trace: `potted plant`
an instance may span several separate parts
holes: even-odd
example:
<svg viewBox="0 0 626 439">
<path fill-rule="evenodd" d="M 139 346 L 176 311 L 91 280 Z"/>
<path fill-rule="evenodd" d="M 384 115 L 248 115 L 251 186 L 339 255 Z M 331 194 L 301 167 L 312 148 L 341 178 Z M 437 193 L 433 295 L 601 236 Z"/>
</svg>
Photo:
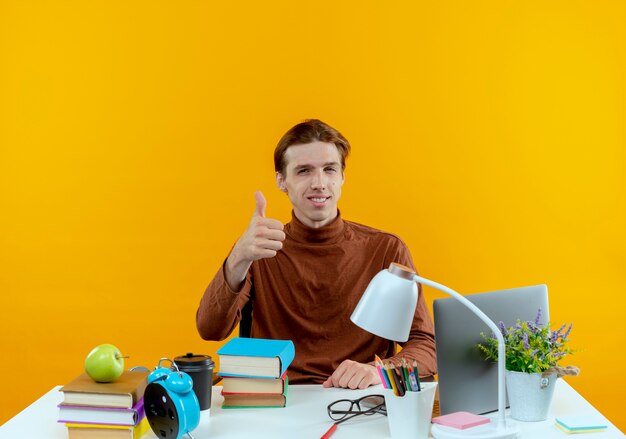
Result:
<svg viewBox="0 0 626 439">
<path fill-rule="evenodd" d="M 546 419 L 554 390 L 555 383 L 557 378 L 564 375 L 577 375 L 579 370 L 575 366 L 561 367 L 557 364 L 567 355 L 573 352 L 569 347 L 569 337 L 572 327 L 565 324 L 555 331 L 551 330 L 549 325 L 540 325 L 541 313 L 540 308 L 534 321 L 523 321 L 518 320 L 516 325 L 507 329 L 502 321 L 498 325 L 505 341 L 506 369 L 506 385 L 511 411 L 511 416 L 515 419 L 525 421 L 540 421 Z M 484 341 L 477 346 L 487 360 L 498 361 L 498 342 L 495 335 L 488 336 L 481 332 Z"/>
</svg>

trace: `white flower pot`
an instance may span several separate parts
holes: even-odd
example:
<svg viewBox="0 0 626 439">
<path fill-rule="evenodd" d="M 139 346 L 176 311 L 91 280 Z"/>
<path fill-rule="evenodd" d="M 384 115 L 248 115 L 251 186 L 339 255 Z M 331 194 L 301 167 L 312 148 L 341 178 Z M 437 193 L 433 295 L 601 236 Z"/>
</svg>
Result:
<svg viewBox="0 0 626 439">
<path fill-rule="evenodd" d="M 544 378 L 538 373 L 527 373 L 510 371 L 506 370 L 506 385 L 512 418 L 521 421 L 543 421 L 547 418 L 555 387 L 557 377 L 556 373 Z"/>
</svg>

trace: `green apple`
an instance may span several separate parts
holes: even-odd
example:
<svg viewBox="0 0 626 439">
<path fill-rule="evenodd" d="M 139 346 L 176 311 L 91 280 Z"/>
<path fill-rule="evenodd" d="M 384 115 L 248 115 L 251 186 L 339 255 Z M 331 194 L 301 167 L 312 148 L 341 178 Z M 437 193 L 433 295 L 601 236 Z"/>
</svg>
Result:
<svg viewBox="0 0 626 439">
<path fill-rule="evenodd" d="M 111 344 L 103 344 L 94 348 L 86 357 L 84 365 L 86 373 L 97 382 L 110 382 L 114 381 L 121 376 L 124 370 L 124 358 L 117 347 Z"/>
</svg>

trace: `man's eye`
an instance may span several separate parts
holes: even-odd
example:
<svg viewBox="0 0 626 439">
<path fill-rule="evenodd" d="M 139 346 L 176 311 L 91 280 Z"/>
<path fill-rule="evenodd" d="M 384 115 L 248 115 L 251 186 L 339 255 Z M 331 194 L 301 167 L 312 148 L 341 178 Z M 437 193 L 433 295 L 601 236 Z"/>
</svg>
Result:
<svg viewBox="0 0 626 439">
<path fill-rule="evenodd" d="M 334 173 L 338 171 L 334 168 L 326 168 L 326 172 Z"/>
<path fill-rule="evenodd" d="M 298 174 L 304 174 L 308 172 L 308 169 L 300 169 L 298 172 Z"/>
</svg>

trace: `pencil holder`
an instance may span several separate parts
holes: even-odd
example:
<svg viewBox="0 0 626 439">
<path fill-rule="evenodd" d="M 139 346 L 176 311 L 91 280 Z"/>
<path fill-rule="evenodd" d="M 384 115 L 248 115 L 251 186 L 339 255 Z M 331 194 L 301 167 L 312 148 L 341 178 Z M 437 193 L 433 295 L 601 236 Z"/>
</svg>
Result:
<svg viewBox="0 0 626 439">
<path fill-rule="evenodd" d="M 421 383 L 421 391 L 417 392 L 407 391 L 403 397 L 395 396 L 392 389 L 383 389 L 390 431 L 392 439 L 424 439 L 428 438 L 430 430 L 435 392 L 438 383 L 434 382 Z"/>
</svg>

